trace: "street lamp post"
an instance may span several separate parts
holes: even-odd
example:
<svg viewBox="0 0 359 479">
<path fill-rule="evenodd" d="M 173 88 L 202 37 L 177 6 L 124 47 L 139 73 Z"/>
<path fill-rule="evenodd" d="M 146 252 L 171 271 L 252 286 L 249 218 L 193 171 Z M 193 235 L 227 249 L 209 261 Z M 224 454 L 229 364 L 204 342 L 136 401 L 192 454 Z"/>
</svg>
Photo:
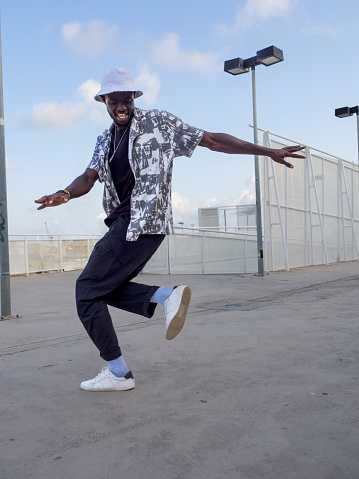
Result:
<svg viewBox="0 0 359 479">
<path fill-rule="evenodd" d="M 343 118 L 346 117 L 351 116 L 356 113 L 357 119 L 357 128 L 358 148 L 358 165 L 359 163 L 359 106 L 355 106 L 353 107 L 344 107 L 336 109 L 335 110 L 335 116 L 339 118 Z"/>
<path fill-rule="evenodd" d="M 236 75 L 249 72 L 249 68 L 252 72 L 252 85 L 253 107 L 254 144 L 258 144 L 257 110 L 256 99 L 255 67 L 261 64 L 268 66 L 283 61 L 283 51 L 274 46 L 270 46 L 262 50 L 258 51 L 256 56 L 244 60 L 240 58 L 236 58 L 231 60 L 225 61 L 224 66 L 224 71 L 233 75 Z M 259 156 L 255 155 L 255 180 L 256 202 L 257 245 L 258 257 L 258 274 L 263 276 L 264 272 L 263 250 L 262 227 L 261 201 L 259 167 Z"/>
<path fill-rule="evenodd" d="M 7 206 L 6 181 L 6 170 L 5 147 L 4 122 L 3 92 L 2 71 L 1 40 L 1 28 L 0 31 L 0 272 L 1 294 L 1 318 L 11 318 L 11 305 L 10 282 L 9 252 L 8 235 Z"/>
</svg>

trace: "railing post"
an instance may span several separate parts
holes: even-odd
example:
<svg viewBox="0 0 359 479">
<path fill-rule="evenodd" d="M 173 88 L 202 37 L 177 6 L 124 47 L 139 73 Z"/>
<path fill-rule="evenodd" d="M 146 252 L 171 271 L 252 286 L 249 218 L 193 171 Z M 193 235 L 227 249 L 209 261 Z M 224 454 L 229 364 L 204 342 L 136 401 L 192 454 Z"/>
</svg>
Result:
<svg viewBox="0 0 359 479">
<path fill-rule="evenodd" d="M 309 262 L 308 261 L 308 189 L 309 191 L 308 184 L 308 159 L 306 154 L 304 165 L 304 201 L 304 257 L 304 266 L 308 266 Z"/>
<path fill-rule="evenodd" d="M 244 246 L 244 262 L 243 266 L 244 272 L 245 274 L 247 271 L 247 243 L 248 231 L 246 235 L 245 233 Z"/>
<path fill-rule="evenodd" d="M 342 160 L 338 160 L 337 169 L 337 261 L 339 262 L 341 258 L 341 249 L 340 230 L 340 201 L 342 200 L 341 193 L 341 184 L 340 161 Z"/>
<path fill-rule="evenodd" d="M 62 242 L 61 235 L 59 235 L 59 256 L 60 268 L 60 272 L 64 271 L 63 270 L 63 265 L 62 248 Z"/>
<path fill-rule="evenodd" d="M 171 267 L 170 250 L 170 238 L 167 234 L 165 239 L 166 253 L 166 258 L 167 274 L 171 274 Z"/>
<path fill-rule="evenodd" d="M 29 276 L 29 266 L 28 249 L 28 243 L 27 236 L 25 236 L 24 248 L 25 256 L 25 266 L 26 276 Z"/>
<path fill-rule="evenodd" d="M 205 231 L 203 231 L 202 236 L 202 274 L 205 274 Z"/>
</svg>

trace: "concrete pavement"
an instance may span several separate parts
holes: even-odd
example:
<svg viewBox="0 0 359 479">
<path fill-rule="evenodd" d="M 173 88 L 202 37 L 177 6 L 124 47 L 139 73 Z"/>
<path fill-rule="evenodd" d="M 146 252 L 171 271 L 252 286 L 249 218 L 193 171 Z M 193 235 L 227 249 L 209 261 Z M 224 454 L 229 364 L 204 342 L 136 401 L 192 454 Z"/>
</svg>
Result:
<svg viewBox="0 0 359 479">
<path fill-rule="evenodd" d="M 113 318 L 125 359 L 135 376 L 136 388 L 129 392 L 93 393 L 78 388 L 81 381 L 95 376 L 105 364 L 84 331 L 77 317 L 74 300 L 74 285 L 79 272 L 46 274 L 12 278 L 12 312 L 23 318 L 0 323 L 0 479 L 111 479 L 115 478 L 148 479 L 359 479 L 359 430 L 358 426 L 359 352 L 358 339 L 359 263 L 351 262 L 273 273 L 261 279 L 252 275 L 174 276 L 141 275 L 139 281 L 156 285 L 190 284 L 193 294 L 189 314 L 184 330 L 173 342 L 164 340 L 163 308 L 159 307 L 151 320 L 112 309 Z"/>
</svg>

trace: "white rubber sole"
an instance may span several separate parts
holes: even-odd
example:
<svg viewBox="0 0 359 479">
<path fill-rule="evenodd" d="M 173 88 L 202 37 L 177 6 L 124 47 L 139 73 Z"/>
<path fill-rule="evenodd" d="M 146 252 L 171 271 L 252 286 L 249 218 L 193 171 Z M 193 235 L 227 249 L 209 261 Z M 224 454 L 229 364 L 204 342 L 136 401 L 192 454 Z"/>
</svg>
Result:
<svg viewBox="0 0 359 479">
<path fill-rule="evenodd" d="M 80 388 L 83 390 L 93 392 L 101 392 L 120 391 L 126 391 L 131 390 L 135 388 L 135 384 L 133 382 L 132 384 L 124 385 L 124 387 L 119 388 L 111 387 L 107 388 L 95 389 L 88 387 L 80 385 Z"/>
<path fill-rule="evenodd" d="M 191 298 L 191 290 L 187 285 L 183 291 L 180 305 L 178 310 L 176 314 L 172 319 L 169 324 L 166 332 L 166 336 L 165 336 L 167 340 L 171 340 L 175 338 L 181 331 L 183 327 L 185 322 L 188 309 Z"/>
</svg>

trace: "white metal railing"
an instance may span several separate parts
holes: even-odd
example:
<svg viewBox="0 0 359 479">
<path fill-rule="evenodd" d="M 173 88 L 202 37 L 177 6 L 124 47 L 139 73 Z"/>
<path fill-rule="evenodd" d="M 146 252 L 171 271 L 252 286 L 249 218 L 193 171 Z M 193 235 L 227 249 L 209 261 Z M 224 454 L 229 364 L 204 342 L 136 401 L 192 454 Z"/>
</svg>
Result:
<svg viewBox="0 0 359 479">
<path fill-rule="evenodd" d="M 266 159 L 261 164 L 260 180 L 264 187 L 263 210 L 264 220 L 264 257 L 267 271 L 342 261 L 359 260 L 359 256 L 357 236 L 359 232 L 359 168 L 357 164 L 343 160 L 339 157 L 307 145 L 301 159 L 295 161 L 294 171 L 272 162 L 272 170 L 270 174 Z M 305 144 L 259 128 L 263 133 L 263 145 L 270 146 L 270 136 L 298 144 Z M 273 139 L 274 147 L 281 147 L 285 144 Z M 273 212 L 277 215 L 278 221 L 273 221 Z"/>
<path fill-rule="evenodd" d="M 274 137 L 282 139 L 286 141 L 288 141 L 295 144 L 296 145 L 302 145 L 307 147 L 312 151 L 326 155 L 328 159 L 332 158 L 335 160 L 342 160 L 347 163 L 349 163 L 355 166 L 359 169 L 358 165 L 352 162 L 348 162 L 348 161 L 342 158 L 332 154 L 316 148 L 311 146 L 304 142 L 297 141 L 277 134 L 268 130 L 263 129 L 258 127 L 257 129 Z M 249 127 L 254 128 L 252 124 L 249 124 Z M 284 143 L 281 143 L 281 145 L 286 146 L 288 146 Z"/>
<path fill-rule="evenodd" d="M 197 274 L 256 272 L 256 234 L 251 234 L 246 230 L 253 230 L 253 227 L 236 227 L 236 232 L 215 229 L 175 227 L 176 234 L 168 236 L 159 249 L 145 267 L 144 272 L 164 274 L 190 273 Z M 95 244 L 102 235 L 82 235 L 18 234 L 9 236 L 10 264 L 10 271 L 11 275 L 22 274 L 28 274 L 50 271 L 66 271 L 81 269 L 85 266 Z"/>
<path fill-rule="evenodd" d="M 9 234 L 10 274 L 27 274 L 48 271 L 65 271 L 82 268 L 84 267 L 88 259 L 95 244 L 102 235 L 90 235 L 68 234 L 64 235 L 42 234 Z"/>
<path fill-rule="evenodd" d="M 247 226 L 237 228 L 245 233 L 216 231 L 211 228 L 195 228 L 175 227 L 176 234 L 168 236 L 149 263 L 145 267 L 144 272 L 175 274 L 201 274 L 255 272 L 257 260 L 256 243 L 256 235 L 246 233 Z"/>
</svg>

